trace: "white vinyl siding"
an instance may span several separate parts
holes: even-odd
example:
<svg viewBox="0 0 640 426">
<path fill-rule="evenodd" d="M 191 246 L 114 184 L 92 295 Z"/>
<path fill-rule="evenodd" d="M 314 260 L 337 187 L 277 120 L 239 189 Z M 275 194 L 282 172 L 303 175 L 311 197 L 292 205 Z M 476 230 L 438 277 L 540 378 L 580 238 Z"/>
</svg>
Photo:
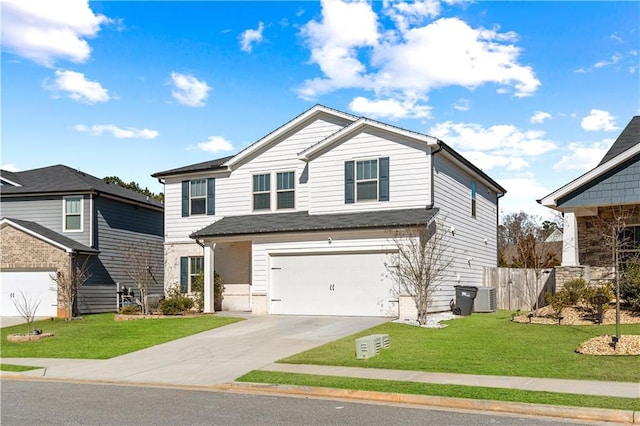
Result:
<svg viewBox="0 0 640 426">
<path fill-rule="evenodd" d="M 63 197 L 63 231 L 68 232 L 83 232 L 83 198 L 80 196 L 76 197 Z"/>
<path fill-rule="evenodd" d="M 430 192 L 431 188 L 430 151 L 425 145 L 385 136 L 364 133 L 360 133 L 321 155 L 310 162 L 310 195 L 309 210 L 312 214 L 383 210 L 392 209 L 418 208 L 427 206 L 431 201 Z M 381 157 L 389 157 L 389 201 L 371 201 L 349 204 L 345 204 L 345 161 L 359 161 L 377 158 L 379 163 Z"/>
</svg>

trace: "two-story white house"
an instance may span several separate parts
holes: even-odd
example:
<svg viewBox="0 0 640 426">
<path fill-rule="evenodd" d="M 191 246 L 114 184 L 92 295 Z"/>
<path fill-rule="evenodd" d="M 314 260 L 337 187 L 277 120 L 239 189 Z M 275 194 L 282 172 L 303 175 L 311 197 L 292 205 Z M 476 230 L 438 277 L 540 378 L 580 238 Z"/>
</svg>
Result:
<svg viewBox="0 0 640 426">
<path fill-rule="evenodd" d="M 496 266 L 498 201 L 505 191 L 500 185 L 437 138 L 316 105 L 235 155 L 156 173 L 165 186 L 165 286 L 181 285 L 183 292 L 189 292 L 193 277 L 205 271 L 205 311 L 213 311 L 213 270 L 223 277 L 225 288 L 223 310 L 243 310 L 258 314 L 385 316 L 415 317 L 415 306 L 411 299 L 398 294 L 385 264 L 397 247 L 393 237 L 396 231 L 429 224 L 438 218 L 450 233 L 448 253 L 451 263 L 446 279 L 439 282 L 429 311 L 446 311 L 455 295 L 454 285 L 481 285 L 483 266 Z"/>
</svg>

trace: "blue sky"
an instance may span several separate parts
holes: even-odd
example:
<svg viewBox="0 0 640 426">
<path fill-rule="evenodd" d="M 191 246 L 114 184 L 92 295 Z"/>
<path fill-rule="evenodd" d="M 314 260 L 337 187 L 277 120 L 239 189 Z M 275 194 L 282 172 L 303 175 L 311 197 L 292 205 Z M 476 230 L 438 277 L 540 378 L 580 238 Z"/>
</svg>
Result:
<svg viewBox="0 0 640 426">
<path fill-rule="evenodd" d="M 630 119 L 640 113 L 640 2 L 470 2 L 455 0 L 349 2 L 339 0 L 291 2 L 198 1 L 180 2 L 49 0 L 3 0 L 2 5 L 2 168 L 17 171 L 63 163 L 99 177 L 115 175 L 159 193 L 163 188 L 150 174 L 235 153 L 317 103 L 434 136 L 455 148 L 509 190 L 501 202 L 502 212 L 523 210 L 544 216 L 550 213 L 534 202 L 595 166 Z"/>
</svg>

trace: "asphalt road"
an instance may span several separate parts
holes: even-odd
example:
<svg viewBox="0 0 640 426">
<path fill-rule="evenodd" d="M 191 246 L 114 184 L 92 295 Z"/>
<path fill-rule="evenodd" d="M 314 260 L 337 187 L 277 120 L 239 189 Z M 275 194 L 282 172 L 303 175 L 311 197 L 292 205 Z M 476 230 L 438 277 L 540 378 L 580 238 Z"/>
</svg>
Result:
<svg viewBox="0 0 640 426">
<path fill-rule="evenodd" d="M 3 426 L 22 425 L 241 425 L 480 425 L 563 425 L 580 424 L 549 419 L 503 415 L 412 408 L 395 405 L 385 405 L 317 399 L 281 397 L 238 393 L 110 385 L 104 385 L 8 380 L 2 380 L 0 384 L 1 400 L 1 413 L 0 422 Z"/>
</svg>

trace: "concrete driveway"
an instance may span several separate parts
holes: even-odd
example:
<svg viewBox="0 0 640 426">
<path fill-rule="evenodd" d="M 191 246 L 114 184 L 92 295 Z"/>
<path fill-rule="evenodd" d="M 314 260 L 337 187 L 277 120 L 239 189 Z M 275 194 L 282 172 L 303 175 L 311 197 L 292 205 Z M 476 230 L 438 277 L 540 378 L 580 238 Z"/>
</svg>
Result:
<svg viewBox="0 0 640 426">
<path fill-rule="evenodd" d="M 366 329 L 389 320 L 383 318 L 353 317 L 260 316 L 247 316 L 246 320 L 223 327 L 107 360 L 34 359 L 20 358 L 6 358 L 1 361 L 5 363 L 46 367 L 46 370 L 36 370 L 22 374 L 52 378 L 141 383 L 193 385 L 203 386 L 227 383 L 252 370 L 260 369 L 280 359 Z"/>
<path fill-rule="evenodd" d="M 2 328 L 26 323 L 25 319 L 22 317 L 17 317 L 1 316 L 0 319 L 0 328 Z M 48 319 L 51 317 L 35 317 L 34 321 L 45 320 L 43 319 Z"/>
</svg>

